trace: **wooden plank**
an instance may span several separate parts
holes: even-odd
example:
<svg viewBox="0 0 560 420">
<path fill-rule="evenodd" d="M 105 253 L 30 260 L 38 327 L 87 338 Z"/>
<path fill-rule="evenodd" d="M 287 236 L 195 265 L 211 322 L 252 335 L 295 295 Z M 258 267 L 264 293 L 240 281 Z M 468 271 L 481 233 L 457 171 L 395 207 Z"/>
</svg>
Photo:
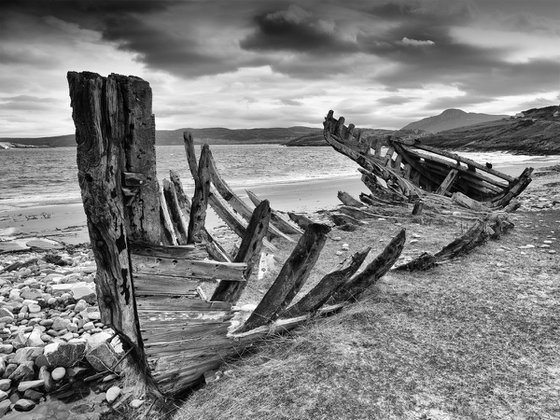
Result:
<svg viewBox="0 0 560 420">
<path fill-rule="evenodd" d="M 296 303 L 278 315 L 281 318 L 292 318 L 304 315 L 309 312 L 313 312 L 320 308 L 336 291 L 340 286 L 347 282 L 350 277 L 357 271 L 372 248 L 368 247 L 354 254 L 351 258 L 346 260 L 342 268 L 334 271 L 328 274 L 321 279 L 314 288 L 310 291 Z"/>
<path fill-rule="evenodd" d="M 203 231 L 201 232 L 203 241 L 209 255 L 215 260 L 220 261 L 231 262 L 232 259 L 222 246 L 215 240 L 205 227 Z M 186 218 L 190 218 L 190 213 L 191 203 L 183 189 L 181 181 L 177 172 L 170 170 L 170 179 L 174 186 L 179 206 Z M 197 165 L 196 160 L 195 160 L 193 165 Z"/>
<path fill-rule="evenodd" d="M 173 246 L 178 245 L 177 234 L 173 225 L 162 189 L 159 190 L 160 202 L 160 212 L 162 229 L 165 237 L 167 239 L 166 244 Z"/>
<path fill-rule="evenodd" d="M 452 159 L 466 164 L 478 169 L 482 171 L 500 178 L 506 180 L 507 182 L 511 182 L 515 179 L 511 176 L 491 168 L 486 165 L 483 165 L 475 161 L 453 153 L 430 146 L 417 142 L 419 143 L 415 143 L 413 147 L 420 149 Z"/>
<path fill-rule="evenodd" d="M 246 266 L 243 277 L 249 280 L 254 266 L 259 262 L 263 240 L 267 231 L 271 216 L 269 201 L 265 200 L 258 205 L 253 213 L 245 234 L 240 245 L 239 250 L 235 258 L 235 262 L 244 262 Z M 246 286 L 247 282 L 242 283 L 238 282 L 232 282 L 228 280 L 224 280 L 219 283 L 211 299 L 212 301 L 225 301 L 233 303 L 237 302 L 243 291 Z"/>
<path fill-rule="evenodd" d="M 208 254 L 202 245 L 194 244 L 175 246 L 166 246 L 141 243 L 130 243 L 129 248 L 132 256 L 139 256 L 159 258 L 182 259 L 201 260 L 207 258 Z"/>
<path fill-rule="evenodd" d="M 244 274 L 247 268 L 247 264 L 243 262 L 223 262 L 208 260 L 193 260 L 181 258 L 167 258 L 147 256 L 131 254 L 132 269 L 134 273 L 147 275 L 154 274 L 195 278 L 199 280 L 227 280 L 236 282 L 245 281 Z"/>
<path fill-rule="evenodd" d="M 135 273 L 134 278 L 135 292 L 137 296 L 154 295 L 192 295 L 200 283 L 199 279 L 191 278 L 187 279 L 187 278 L 154 274 Z"/>
<path fill-rule="evenodd" d="M 435 193 L 441 195 L 445 195 L 450 188 L 457 179 L 457 176 L 459 172 L 455 169 L 451 169 L 448 174 L 444 180 L 440 185 L 436 191 Z"/>
<path fill-rule="evenodd" d="M 241 216 L 247 223 L 251 218 L 253 211 L 247 204 L 236 195 L 219 173 L 212 155 L 210 151 L 209 156 L 209 168 L 211 180 L 217 191 L 226 202 L 230 205 L 233 210 Z M 277 237 L 293 243 L 295 241 L 289 237 L 277 228 L 269 223 L 268 230 L 269 240 Z"/>
<path fill-rule="evenodd" d="M 93 73 L 68 72 L 67 76 L 76 131 L 78 178 L 82 195 L 92 249 L 97 266 L 95 281 L 97 289 L 101 320 L 112 327 L 133 350 L 129 358 L 132 367 L 131 372 L 143 376 L 147 368 L 136 311 L 134 289 L 128 254 L 127 228 L 131 223 L 126 219 L 121 188 L 124 156 L 123 146 L 129 134 L 144 123 L 150 127 L 152 120 L 139 121 L 135 118 L 151 113 L 151 97 L 149 84 L 141 79 L 114 75 L 105 78 Z M 122 97 L 123 91 L 128 98 L 138 92 L 140 105 L 145 111 L 131 112 L 123 102 Z M 151 137 L 141 137 L 147 142 L 153 141 Z M 159 227 L 159 202 L 156 222 Z M 148 144 L 146 149 L 153 150 Z"/>
<path fill-rule="evenodd" d="M 210 177 L 209 170 L 210 160 L 209 162 L 210 153 L 209 146 L 205 144 L 202 148 L 201 156 L 199 161 L 197 177 L 195 180 L 195 191 L 192 202 L 188 231 L 188 243 L 202 242 L 203 240 L 202 233 L 205 228 L 206 213 L 210 191 Z"/>
<path fill-rule="evenodd" d="M 187 312 L 191 311 L 196 313 L 195 319 L 201 319 L 204 317 L 199 313 L 216 312 L 226 312 L 231 310 L 231 304 L 224 302 L 211 302 L 188 296 L 170 296 L 161 295 L 157 296 L 138 296 L 138 311 L 143 313 L 143 315 L 154 320 L 172 319 L 175 314 L 170 314 L 176 312 Z M 148 314 L 151 310 L 163 314 L 159 317 L 153 318 L 153 314 Z M 189 314 L 186 319 L 192 319 Z M 142 324 L 142 328 L 146 327 Z"/>
<path fill-rule="evenodd" d="M 390 242 L 387 246 L 372 262 L 367 265 L 365 269 L 342 285 L 329 301 L 330 304 L 334 304 L 344 302 L 351 300 L 355 300 L 369 287 L 379 280 L 392 266 L 401 254 L 406 238 L 405 229 L 402 229 Z"/>
<path fill-rule="evenodd" d="M 183 213 L 179 205 L 177 196 L 174 185 L 171 181 L 164 179 L 162 185 L 163 193 L 174 229 L 177 237 L 177 241 L 179 245 L 187 245 L 188 218 Z"/>
<path fill-rule="evenodd" d="M 303 230 L 289 221 L 281 214 L 273 209 L 271 209 L 271 221 L 278 229 L 287 234 L 296 234 L 300 235 L 303 234 Z M 248 196 L 255 206 L 258 206 L 263 200 L 250 190 L 245 190 Z"/>
<path fill-rule="evenodd" d="M 230 323 L 228 322 L 221 322 L 223 323 L 207 324 L 192 326 L 186 326 L 182 327 L 179 325 L 172 328 L 158 329 L 143 329 L 144 346 L 162 344 L 173 342 L 186 341 L 194 342 L 193 341 L 207 340 L 211 337 L 226 337 Z"/>
<path fill-rule="evenodd" d="M 327 238 L 327 233 L 331 230 L 328 226 L 320 224 L 311 224 L 307 229 L 286 261 L 276 279 L 254 311 L 243 325 L 237 332 L 242 332 L 247 331 L 268 323 L 274 320 L 280 312 L 284 310 L 295 296 L 303 285 L 319 256 L 321 250 Z"/>
</svg>

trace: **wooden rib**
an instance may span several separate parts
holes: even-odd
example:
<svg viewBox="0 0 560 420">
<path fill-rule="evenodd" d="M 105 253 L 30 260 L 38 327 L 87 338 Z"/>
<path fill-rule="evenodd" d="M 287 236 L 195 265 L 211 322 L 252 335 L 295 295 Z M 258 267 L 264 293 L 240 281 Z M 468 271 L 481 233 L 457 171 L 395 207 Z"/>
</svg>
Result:
<svg viewBox="0 0 560 420">
<path fill-rule="evenodd" d="M 269 201 L 265 200 L 258 205 L 253 213 L 245 234 L 240 245 L 238 253 L 235 258 L 235 262 L 242 262 L 246 264 L 246 268 L 244 272 L 244 278 L 249 280 L 254 266 L 259 262 L 263 239 L 266 234 L 271 215 Z M 233 282 L 226 279 L 220 282 L 213 294 L 211 301 L 225 301 L 233 303 L 237 302 L 247 283 Z"/>
<path fill-rule="evenodd" d="M 203 238 L 201 232 L 203 232 L 205 227 L 206 213 L 210 188 L 209 161 L 209 153 L 210 155 L 209 145 L 203 145 L 199 163 L 197 177 L 195 180 L 195 191 L 192 202 L 188 232 L 188 243 L 202 242 Z"/>
<path fill-rule="evenodd" d="M 396 261 L 400 255 L 404 246 L 406 236 L 403 228 L 390 242 L 384 250 L 361 272 L 346 282 L 333 296 L 328 303 L 335 304 L 350 300 L 356 300 L 366 289 L 372 285 L 388 271 Z"/>
<path fill-rule="evenodd" d="M 328 274 L 321 279 L 314 288 L 310 291 L 296 303 L 278 315 L 281 318 L 291 318 L 296 317 L 315 311 L 321 307 L 337 289 L 349 279 L 359 268 L 372 248 L 368 247 L 363 250 L 356 253 L 348 260 L 348 258 L 342 268 Z"/>
<path fill-rule="evenodd" d="M 313 221 L 304 215 L 290 212 L 288 212 L 288 215 L 293 222 L 297 224 L 300 228 L 305 229 L 310 225 L 314 223 Z"/>
<path fill-rule="evenodd" d="M 455 169 L 451 169 L 446 177 L 435 192 L 436 194 L 445 195 L 450 188 L 457 179 L 458 171 Z"/>
<path fill-rule="evenodd" d="M 206 226 L 201 233 L 203 241 L 209 255 L 215 260 L 220 261 L 231 262 L 232 259 L 227 252 L 213 237 L 207 230 Z M 187 219 L 190 215 L 191 203 L 183 189 L 181 181 L 177 172 L 170 170 L 170 177 L 171 181 L 174 185 L 179 207 Z M 196 159 L 193 164 L 196 165 Z"/>
<path fill-rule="evenodd" d="M 463 157 L 453 153 L 430 146 L 417 142 L 419 143 L 414 143 L 413 147 L 420 149 L 439 155 L 464 163 L 478 169 L 482 171 L 500 178 L 510 182 L 514 181 L 514 178 L 509 175 L 488 167 L 468 158 Z"/>
<path fill-rule="evenodd" d="M 160 195 L 160 213 L 165 237 L 169 241 L 169 245 L 173 246 L 178 245 L 177 235 L 171 219 L 167 205 L 162 188 L 159 189 Z"/>
<path fill-rule="evenodd" d="M 365 218 L 397 218 L 394 216 L 388 216 L 374 213 L 368 210 L 364 210 L 358 209 L 354 207 L 348 206 L 340 206 L 337 210 L 352 217 L 356 219 L 361 220 Z"/>
<path fill-rule="evenodd" d="M 251 218 L 253 211 L 247 204 L 236 195 L 219 173 L 211 152 L 209 154 L 209 168 L 211 180 L 217 191 L 222 197 L 231 207 L 236 212 L 246 221 L 248 222 Z M 269 224 L 268 231 L 269 239 L 276 238 L 276 237 L 281 238 L 290 242 L 295 242 L 292 238 L 288 237 L 284 233 L 274 226 Z"/>
<path fill-rule="evenodd" d="M 320 224 L 311 224 L 307 229 L 296 245 L 294 249 L 282 268 L 278 276 L 261 301 L 248 319 L 238 331 L 239 332 L 247 331 L 268 323 L 276 318 L 278 313 L 287 307 L 303 285 L 319 256 L 321 250 L 327 238 L 327 233 L 331 230 L 328 226 Z"/>
<path fill-rule="evenodd" d="M 174 185 L 168 180 L 164 179 L 162 184 L 163 186 L 163 193 L 174 229 L 176 233 L 177 241 L 179 245 L 186 245 L 187 243 L 188 222 L 180 208 Z"/>
<path fill-rule="evenodd" d="M 157 295 L 192 295 L 198 286 L 199 282 L 198 279 L 188 279 L 180 277 L 169 276 L 153 274 L 134 273 L 134 283 L 136 296 Z"/>
<path fill-rule="evenodd" d="M 194 146 L 194 142 L 192 134 L 189 132 L 184 132 L 183 134 L 184 144 L 187 160 L 190 172 L 192 177 L 195 182 L 195 186 L 198 179 L 198 166 Z"/>
<path fill-rule="evenodd" d="M 519 177 L 515 180 L 513 184 L 503 197 L 497 198 L 491 204 L 497 207 L 502 207 L 507 205 L 513 198 L 517 197 L 520 193 L 524 191 L 531 182 L 531 175 L 534 169 L 529 167 L 525 169 Z"/>
<path fill-rule="evenodd" d="M 208 260 L 193 260 L 181 258 L 170 258 L 154 257 L 135 254 L 131 254 L 131 264 L 134 273 L 152 274 L 187 277 L 208 280 L 220 280 L 225 279 L 236 282 L 245 280 L 244 273 L 248 266 L 243 262 L 223 262 Z"/>
<path fill-rule="evenodd" d="M 362 224 L 362 222 L 354 217 L 339 213 L 336 213 L 330 212 L 329 215 L 330 218 L 336 226 L 358 225 Z"/>
<path fill-rule="evenodd" d="M 342 191 L 338 191 L 337 197 L 342 203 L 348 206 L 356 207 L 361 208 L 359 207 L 364 207 L 364 204 L 350 195 L 349 193 Z"/>
<path fill-rule="evenodd" d="M 208 254 L 202 246 L 193 244 L 189 245 L 173 246 L 166 246 L 135 242 L 133 243 L 129 243 L 130 253 L 140 256 L 163 258 L 170 258 L 174 259 L 181 258 L 197 260 L 200 260 L 208 257 Z"/>
<path fill-rule="evenodd" d="M 278 212 L 271 208 L 271 221 L 278 229 L 287 234 L 303 234 L 303 230 L 296 226 L 292 223 L 287 220 Z M 248 196 L 255 206 L 258 206 L 263 200 L 258 197 L 255 193 L 249 190 L 245 190 Z"/>
</svg>

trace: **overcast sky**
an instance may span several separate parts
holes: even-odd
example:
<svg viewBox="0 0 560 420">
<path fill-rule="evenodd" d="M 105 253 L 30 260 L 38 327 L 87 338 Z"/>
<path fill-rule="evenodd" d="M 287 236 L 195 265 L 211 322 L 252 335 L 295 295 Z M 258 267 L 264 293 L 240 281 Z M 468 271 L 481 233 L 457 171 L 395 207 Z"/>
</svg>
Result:
<svg viewBox="0 0 560 420">
<path fill-rule="evenodd" d="M 48 136 L 73 132 L 66 77 L 67 70 L 137 75 L 150 82 L 153 90 L 157 129 L 195 128 L 220 126 L 232 128 L 306 126 L 320 126 L 329 108 L 359 126 L 396 129 L 410 122 L 454 107 L 473 112 L 512 114 L 525 109 L 560 103 L 560 0 L 419 0 L 342 0 L 276 1 L 254 0 L 187 1 L 173 0 L 0 0 L 0 136 Z"/>
</svg>

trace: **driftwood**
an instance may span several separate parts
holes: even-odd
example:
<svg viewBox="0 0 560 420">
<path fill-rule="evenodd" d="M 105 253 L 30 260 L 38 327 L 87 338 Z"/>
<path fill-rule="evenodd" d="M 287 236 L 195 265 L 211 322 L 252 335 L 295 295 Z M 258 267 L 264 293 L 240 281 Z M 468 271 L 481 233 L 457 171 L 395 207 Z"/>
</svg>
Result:
<svg viewBox="0 0 560 420">
<path fill-rule="evenodd" d="M 327 234 L 330 230 L 329 226 L 318 224 L 311 224 L 306 230 L 282 268 L 276 279 L 254 311 L 249 317 L 245 323 L 237 332 L 244 332 L 266 324 L 277 318 L 278 314 L 284 310 L 301 288 L 308 277 L 314 265 L 317 260 L 327 238 Z"/>
<path fill-rule="evenodd" d="M 312 220 L 307 217 L 307 216 L 291 212 L 287 212 L 291 220 L 295 223 L 302 229 L 307 229 L 310 225 L 314 223 Z"/>
<path fill-rule="evenodd" d="M 425 270 L 431 269 L 440 263 L 453 259 L 470 252 L 475 248 L 486 242 L 489 238 L 496 239 L 513 228 L 514 224 L 510 222 L 504 214 L 496 213 L 476 222 L 467 232 L 454 240 L 435 254 L 423 253 L 418 257 L 411 261 L 395 268 L 397 270 L 404 270 L 408 271 Z"/>
</svg>

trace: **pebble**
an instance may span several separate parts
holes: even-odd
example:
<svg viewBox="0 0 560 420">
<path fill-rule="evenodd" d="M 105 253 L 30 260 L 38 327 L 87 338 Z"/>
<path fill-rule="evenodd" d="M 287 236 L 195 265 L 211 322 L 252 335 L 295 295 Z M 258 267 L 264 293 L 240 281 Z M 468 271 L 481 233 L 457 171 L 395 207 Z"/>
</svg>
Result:
<svg viewBox="0 0 560 420">
<path fill-rule="evenodd" d="M 52 378 L 54 381 L 58 381 L 62 379 L 66 374 L 66 369 L 63 367 L 56 367 L 51 373 Z"/>
<path fill-rule="evenodd" d="M 16 401 L 14 405 L 14 409 L 18 411 L 29 411 L 33 409 L 35 407 L 36 403 L 31 400 L 25 399 L 20 399 Z"/>
<path fill-rule="evenodd" d="M 110 404 L 112 404 L 119 397 L 121 393 L 121 389 L 117 386 L 111 386 L 106 392 L 106 401 Z"/>
<path fill-rule="evenodd" d="M 0 390 L 3 391 L 7 391 L 10 389 L 12 381 L 9 379 L 0 379 Z"/>
<path fill-rule="evenodd" d="M 130 402 L 130 406 L 135 409 L 137 409 L 141 406 L 143 405 L 144 401 L 140 399 L 134 399 Z"/>
</svg>

